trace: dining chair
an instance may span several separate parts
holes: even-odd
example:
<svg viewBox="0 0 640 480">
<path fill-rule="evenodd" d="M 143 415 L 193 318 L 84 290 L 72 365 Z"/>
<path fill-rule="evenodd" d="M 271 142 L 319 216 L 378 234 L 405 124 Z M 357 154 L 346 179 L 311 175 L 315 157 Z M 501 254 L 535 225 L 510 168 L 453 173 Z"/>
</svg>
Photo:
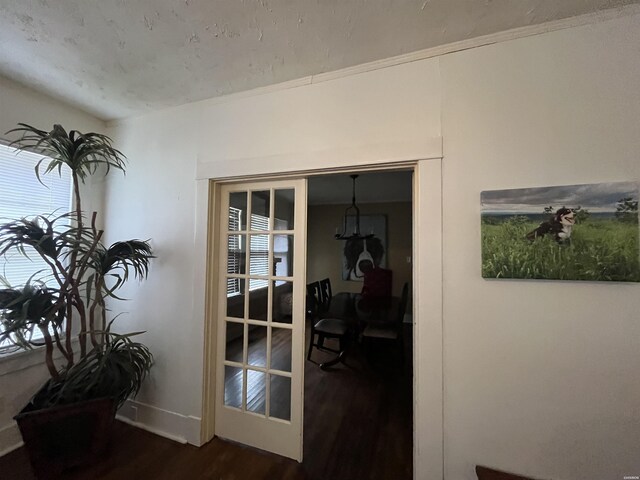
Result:
<svg viewBox="0 0 640 480">
<path fill-rule="evenodd" d="M 307 292 L 307 297 L 306 310 L 307 318 L 317 317 L 322 314 L 322 296 L 321 289 L 319 280 L 311 283 L 307 284 L 306 288 Z"/>
<path fill-rule="evenodd" d="M 367 324 L 364 328 L 361 335 L 363 342 L 369 342 L 374 339 L 391 341 L 395 341 L 398 347 L 402 363 L 404 364 L 404 350 L 403 337 L 402 333 L 404 316 L 406 311 L 408 300 L 408 293 L 409 287 L 407 282 L 403 287 L 401 298 L 398 307 L 397 316 L 390 322 L 372 322 Z"/>
<path fill-rule="evenodd" d="M 328 307 L 332 297 L 332 292 L 331 283 L 329 277 L 319 281 L 322 299 L 323 304 L 324 304 Z"/>
<path fill-rule="evenodd" d="M 311 360 L 312 351 L 314 347 L 321 351 L 325 351 L 336 353 L 336 357 L 326 362 L 320 363 L 320 368 L 324 369 L 340 362 L 344 363 L 347 350 L 347 340 L 349 329 L 346 321 L 338 318 L 326 318 L 323 316 L 327 313 L 326 306 L 322 300 L 322 295 L 320 289 L 319 282 L 314 282 L 307 285 L 307 313 L 311 319 L 311 327 L 309 349 L 308 348 L 307 360 Z M 326 339 L 338 339 L 338 345 L 337 349 L 323 345 Z"/>
</svg>

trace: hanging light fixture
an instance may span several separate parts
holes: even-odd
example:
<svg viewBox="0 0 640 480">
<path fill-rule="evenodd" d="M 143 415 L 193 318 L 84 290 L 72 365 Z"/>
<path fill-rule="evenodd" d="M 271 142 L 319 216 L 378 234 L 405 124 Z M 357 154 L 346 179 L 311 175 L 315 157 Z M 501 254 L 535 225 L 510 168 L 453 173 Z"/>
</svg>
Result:
<svg viewBox="0 0 640 480">
<path fill-rule="evenodd" d="M 341 233 L 336 231 L 335 239 L 340 240 L 365 239 L 373 237 L 373 233 L 366 235 L 361 235 L 360 224 L 360 211 L 356 204 L 356 180 L 359 175 L 355 174 L 350 175 L 353 183 L 352 198 L 352 203 L 345 211 L 343 219 L 343 227 Z M 355 223 L 351 231 L 348 230 L 348 217 L 355 217 Z"/>
</svg>

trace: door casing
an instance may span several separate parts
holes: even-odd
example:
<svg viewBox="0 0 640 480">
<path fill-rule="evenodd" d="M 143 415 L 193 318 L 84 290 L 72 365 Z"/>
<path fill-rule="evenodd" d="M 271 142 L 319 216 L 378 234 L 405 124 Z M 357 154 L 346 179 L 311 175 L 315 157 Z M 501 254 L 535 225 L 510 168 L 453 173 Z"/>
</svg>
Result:
<svg viewBox="0 0 640 480">
<path fill-rule="evenodd" d="M 417 160 L 306 170 L 269 175 L 240 175 L 233 177 L 199 180 L 197 193 L 199 210 L 198 219 L 206 224 L 206 228 L 196 229 L 196 243 L 205 246 L 206 260 L 201 273 L 195 276 L 205 281 L 204 298 L 201 304 L 205 313 L 204 332 L 203 395 L 200 439 L 202 445 L 214 437 L 217 312 L 217 297 L 219 264 L 216 254 L 220 246 L 218 238 L 220 187 L 223 183 L 313 176 L 337 173 L 407 169 L 413 171 L 413 316 L 414 320 L 413 333 L 413 423 L 414 427 L 413 458 L 414 478 L 444 478 L 443 314 L 442 175 L 442 154 L 433 157 Z"/>
</svg>

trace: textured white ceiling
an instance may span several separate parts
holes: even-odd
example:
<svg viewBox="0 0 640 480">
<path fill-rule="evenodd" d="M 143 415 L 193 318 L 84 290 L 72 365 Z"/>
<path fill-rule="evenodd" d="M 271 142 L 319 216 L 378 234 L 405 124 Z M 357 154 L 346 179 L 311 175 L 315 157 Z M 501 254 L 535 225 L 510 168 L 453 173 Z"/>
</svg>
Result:
<svg viewBox="0 0 640 480">
<path fill-rule="evenodd" d="M 241 91 L 342 68 L 473 37 L 631 3 L 639 0 L 184 0 L 0 0 L 0 74 L 76 105 L 104 119 L 120 118 L 156 109 Z"/>
</svg>

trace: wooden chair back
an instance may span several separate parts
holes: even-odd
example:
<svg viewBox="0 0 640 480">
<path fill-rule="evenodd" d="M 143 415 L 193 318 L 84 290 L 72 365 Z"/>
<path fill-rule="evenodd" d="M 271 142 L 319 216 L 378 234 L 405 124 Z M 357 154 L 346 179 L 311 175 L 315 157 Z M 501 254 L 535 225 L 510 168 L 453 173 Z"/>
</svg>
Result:
<svg viewBox="0 0 640 480">
<path fill-rule="evenodd" d="M 408 283 L 405 283 L 402 292 L 400 302 L 398 309 L 397 324 L 402 325 L 406 311 L 408 303 L 408 297 L 409 287 Z"/>
<path fill-rule="evenodd" d="M 324 279 L 320 280 L 320 287 L 322 299 L 323 304 L 327 305 L 330 303 L 332 296 L 332 292 L 331 283 L 329 277 Z"/>
<path fill-rule="evenodd" d="M 307 316 L 310 317 L 317 318 L 323 310 L 322 307 L 323 304 L 322 299 L 322 295 L 320 286 L 320 282 L 316 281 L 307 285 L 307 299 L 306 308 Z"/>
</svg>

